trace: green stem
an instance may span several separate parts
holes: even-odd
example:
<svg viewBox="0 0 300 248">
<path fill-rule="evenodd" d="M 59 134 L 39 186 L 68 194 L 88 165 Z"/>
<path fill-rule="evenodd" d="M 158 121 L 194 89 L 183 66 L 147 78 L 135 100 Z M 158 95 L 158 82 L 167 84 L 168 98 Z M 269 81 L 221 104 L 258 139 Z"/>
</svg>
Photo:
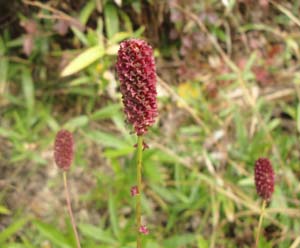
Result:
<svg viewBox="0 0 300 248">
<path fill-rule="evenodd" d="M 263 220 L 265 210 L 266 206 L 266 200 L 263 200 L 261 211 L 260 216 L 258 227 L 256 237 L 255 248 L 258 248 L 259 242 L 259 240 L 260 232 Z"/>
<path fill-rule="evenodd" d="M 137 235 L 137 248 L 141 248 L 141 234 L 139 230 L 141 225 L 141 203 L 142 183 L 142 161 L 143 141 L 143 136 L 138 136 L 137 147 L 137 184 L 138 192 L 139 192 L 136 197 L 136 215 Z"/>
<path fill-rule="evenodd" d="M 65 191 L 67 203 L 67 206 L 73 229 L 74 234 L 76 239 L 77 248 L 81 248 L 79 237 L 78 233 L 77 232 L 75 220 L 73 214 L 72 208 L 71 207 L 71 203 L 69 190 L 67 180 L 67 176 L 66 171 L 63 172 L 63 176 Z"/>
</svg>

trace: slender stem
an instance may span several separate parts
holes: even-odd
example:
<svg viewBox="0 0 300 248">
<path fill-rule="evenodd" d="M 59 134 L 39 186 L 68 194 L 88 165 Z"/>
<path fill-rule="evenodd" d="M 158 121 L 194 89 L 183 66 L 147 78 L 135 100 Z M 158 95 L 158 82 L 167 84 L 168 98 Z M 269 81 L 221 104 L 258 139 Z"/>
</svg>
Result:
<svg viewBox="0 0 300 248">
<path fill-rule="evenodd" d="M 260 232 L 263 220 L 265 210 L 266 206 L 266 200 L 263 200 L 261 211 L 259 221 L 257 232 L 256 237 L 255 248 L 258 248 L 259 242 L 259 240 Z"/>
<path fill-rule="evenodd" d="M 77 248 L 81 248 L 79 237 L 78 233 L 77 232 L 75 220 L 73 214 L 73 212 L 71 206 L 70 194 L 67 181 L 67 174 L 65 170 L 63 173 L 63 175 L 64 183 L 66 199 L 67 201 L 67 206 L 68 210 L 72 225 L 74 234 L 76 239 L 77 247 Z"/>
<path fill-rule="evenodd" d="M 141 234 L 139 230 L 141 225 L 141 203 L 142 183 L 142 161 L 143 141 L 143 136 L 138 136 L 137 147 L 137 182 L 138 192 L 136 199 L 136 215 L 137 235 L 137 248 L 141 248 Z"/>
</svg>

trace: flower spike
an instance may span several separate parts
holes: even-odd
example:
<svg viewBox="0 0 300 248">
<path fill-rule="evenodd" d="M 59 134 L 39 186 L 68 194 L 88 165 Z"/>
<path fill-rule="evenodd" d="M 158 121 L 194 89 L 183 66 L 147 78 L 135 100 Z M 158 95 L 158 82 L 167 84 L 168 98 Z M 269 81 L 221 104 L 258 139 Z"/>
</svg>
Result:
<svg viewBox="0 0 300 248">
<path fill-rule="evenodd" d="M 256 188 L 258 195 L 264 199 L 265 200 L 270 200 L 272 195 L 274 191 L 274 184 L 275 180 L 274 171 L 271 162 L 266 158 L 259 158 L 255 163 L 255 182 Z"/>
<path fill-rule="evenodd" d="M 120 89 L 121 90 L 124 107 L 124 111 L 128 122 L 132 124 L 137 135 L 140 136 L 146 133 L 149 126 L 153 125 L 158 114 L 157 109 L 157 103 L 156 98 L 157 94 L 156 89 L 156 73 L 154 57 L 152 48 L 145 41 L 137 39 L 130 39 L 121 43 L 118 53 L 118 57 L 116 67 L 121 86 Z"/>
<path fill-rule="evenodd" d="M 58 167 L 66 171 L 70 168 L 73 158 L 74 148 L 74 144 L 73 137 L 72 133 L 66 130 L 61 130 L 57 133 L 54 146 L 54 155 L 55 161 Z"/>
</svg>

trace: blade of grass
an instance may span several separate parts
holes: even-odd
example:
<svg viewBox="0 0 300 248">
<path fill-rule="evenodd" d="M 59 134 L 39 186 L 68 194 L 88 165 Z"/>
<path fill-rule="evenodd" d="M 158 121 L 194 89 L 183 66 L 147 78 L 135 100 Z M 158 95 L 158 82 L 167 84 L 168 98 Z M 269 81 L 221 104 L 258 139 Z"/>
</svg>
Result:
<svg viewBox="0 0 300 248">
<path fill-rule="evenodd" d="M 0 244 L 7 240 L 8 239 L 21 229 L 26 225 L 29 219 L 27 218 L 22 218 L 14 222 L 0 233 Z"/>
</svg>

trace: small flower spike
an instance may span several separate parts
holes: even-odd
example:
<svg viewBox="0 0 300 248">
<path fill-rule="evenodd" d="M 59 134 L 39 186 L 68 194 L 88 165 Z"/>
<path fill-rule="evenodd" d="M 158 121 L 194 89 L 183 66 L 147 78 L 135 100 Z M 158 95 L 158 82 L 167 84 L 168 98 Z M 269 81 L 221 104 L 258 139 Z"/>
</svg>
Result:
<svg viewBox="0 0 300 248">
<path fill-rule="evenodd" d="M 55 161 L 58 167 L 66 171 L 70 168 L 73 159 L 74 147 L 73 149 L 74 145 L 73 137 L 72 133 L 66 130 L 61 130 L 57 133 L 54 146 L 54 155 Z"/>
<path fill-rule="evenodd" d="M 152 48 L 145 41 L 137 39 L 130 39 L 121 43 L 118 53 L 118 57 L 116 67 L 120 83 L 120 90 L 121 90 L 124 107 L 124 111 L 128 122 L 132 124 L 137 135 L 140 136 L 146 133 L 149 126 L 153 125 L 158 114 L 157 109 L 157 103 L 156 98 L 157 94 L 156 87 L 156 73 L 154 57 Z"/>
<path fill-rule="evenodd" d="M 137 195 L 138 193 L 139 195 L 139 191 L 137 186 L 135 185 L 136 186 L 132 186 L 130 192 L 131 192 L 131 196 L 133 197 Z"/>
<path fill-rule="evenodd" d="M 256 188 L 258 195 L 264 199 L 265 200 L 270 200 L 274 191 L 274 187 L 275 177 L 271 162 L 266 158 L 259 158 L 255 163 L 255 182 Z"/>
<path fill-rule="evenodd" d="M 141 225 L 139 229 L 139 232 L 145 235 L 148 235 L 149 234 L 149 230 L 148 229 L 145 225 Z"/>
</svg>

